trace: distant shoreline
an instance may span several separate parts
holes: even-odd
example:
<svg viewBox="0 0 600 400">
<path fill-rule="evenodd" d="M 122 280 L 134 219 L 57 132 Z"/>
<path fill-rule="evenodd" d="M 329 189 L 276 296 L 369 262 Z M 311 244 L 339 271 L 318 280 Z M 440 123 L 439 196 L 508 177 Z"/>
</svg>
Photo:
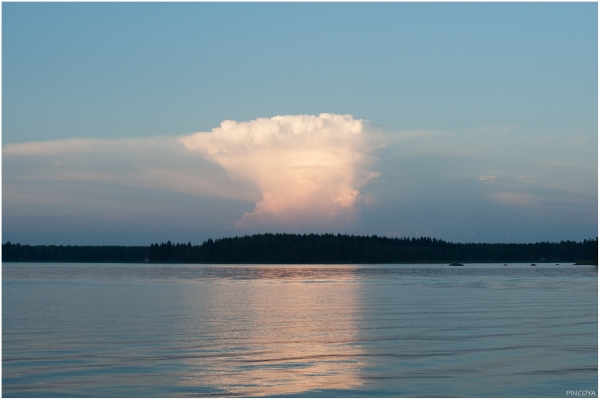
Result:
<svg viewBox="0 0 600 400">
<path fill-rule="evenodd" d="M 158 243 L 147 246 L 114 246 L 24 245 L 7 242 L 2 245 L 2 262 L 122 263 L 211 264 L 423 264 L 476 263 L 537 263 L 541 264 L 574 263 L 578 265 L 597 265 L 598 255 L 597 238 L 580 242 L 571 241 L 528 243 L 453 243 L 425 237 L 417 238 L 395 238 L 333 234 L 259 234 L 248 236 L 207 240 L 200 245 L 193 246 L 189 243 Z"/>
</svg>

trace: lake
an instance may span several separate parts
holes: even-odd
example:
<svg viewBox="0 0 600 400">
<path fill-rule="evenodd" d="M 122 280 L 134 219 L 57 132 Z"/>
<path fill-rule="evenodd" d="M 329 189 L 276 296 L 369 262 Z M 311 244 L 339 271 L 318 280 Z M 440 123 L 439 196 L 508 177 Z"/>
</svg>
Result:
<svg viewBox="0 0 600 400">
<path fill-rule="evenodd" d="M 460 268 L 446 265 L 241 265 L 4 263 L 2 281 L 2 393 L 4 397 L 170 397 L 179 396 L 420 397 L 566 397 L 568 391 L 598 395 L 598 286 L 596 266 L 500 264 L 468 264 Z"/>
</svg>

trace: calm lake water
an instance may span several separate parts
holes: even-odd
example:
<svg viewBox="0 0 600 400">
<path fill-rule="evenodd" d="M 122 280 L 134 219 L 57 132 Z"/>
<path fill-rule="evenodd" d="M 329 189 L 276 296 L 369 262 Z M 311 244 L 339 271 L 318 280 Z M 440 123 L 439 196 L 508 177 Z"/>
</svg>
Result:
<svg viewBox="0 0 600 400">
<path fill-rule="evenodd" d="M 96 397 L 253 396 L 486 397 L 565 397 L 568 390 L 598 391 L 598 291 L 596 267 L 567 265 L 469 264 L 461 268 L 437 265 L 201 265 L 53 264 L 4 263 L 2 281 L 2 395 L 6 397 L 92 396 Z"/>
</svg>

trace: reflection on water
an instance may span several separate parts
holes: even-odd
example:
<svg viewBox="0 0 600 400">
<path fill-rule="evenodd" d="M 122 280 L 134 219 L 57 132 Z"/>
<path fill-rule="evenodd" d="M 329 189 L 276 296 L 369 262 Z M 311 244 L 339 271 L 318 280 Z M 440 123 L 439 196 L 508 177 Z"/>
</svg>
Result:
<svg viewBox="0 0 600 400">
<path fill-rule="evenodd" d="M 597 271 L 592 267 L 511 265 L 507 267 L 479 264 L 456 267 L 433 265 L 374 266 L 357 265 L 319 266 L 214 266 L 81 264 L 3 264 L 3 396 L 145 396 L 377 396 L 412 397 L 422 396 L 563 397 L 567 390 L 597 390 Z"/>
<path fill-rule="evenodd" d="M 203 304 L 203 314 L 187 320 L 187 328 L 204 338 L 212 340 L 209 348 L 203 349 L 205 358 L 191 359 L 191 367 L 182 384 L 201 387 L 209 384 L 224 390 L 226 394 L 250 396 L 281 395 L 321 389 L 351 389 L 361 384 L 357 373 L 362 364 L 359 356 L 361 350 L 357 343 L 356 317 L 356 285 L 325 282 L 318 284 L 296 283 L 272 283 L 260 282 L 233 285 L 229 282 L 218 282 L 209 287 L 202 286 L 188 291 L 189 296 L 186 300 L 191 309 L 196 304 Z"/>
</svg>

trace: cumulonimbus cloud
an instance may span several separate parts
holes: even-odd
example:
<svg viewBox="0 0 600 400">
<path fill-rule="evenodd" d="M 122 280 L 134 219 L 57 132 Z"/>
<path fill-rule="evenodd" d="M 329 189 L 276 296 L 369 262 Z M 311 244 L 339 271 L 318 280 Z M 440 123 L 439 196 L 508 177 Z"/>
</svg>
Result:
<svg viewBox="0 0 600 400">
<path fill-rule="evenodd" d="M 232 179 L 252 184 L 262 193 L 262 200 L 258 202 L 252 212 L 245 213 L 237 223 L 239 228 L 249 228 L 264 225 L 303 226 L 310 225 L 324 226 L 334 221 L 354 219 L 363 199 L 359 189 L 379 174 L 369 169 L 370 165 L 377 160 L 372 151 L 382 146 L 379 137 L 374 130 L 368 128 L 368 122 L 346 115 L 324 114 L 316 115 L 291 115 L 262 118 L 246 122 L 226 121 L 210 132 L 199 132 L 179 139 L 185 147 L 222 166 Z"/>
</svg>

